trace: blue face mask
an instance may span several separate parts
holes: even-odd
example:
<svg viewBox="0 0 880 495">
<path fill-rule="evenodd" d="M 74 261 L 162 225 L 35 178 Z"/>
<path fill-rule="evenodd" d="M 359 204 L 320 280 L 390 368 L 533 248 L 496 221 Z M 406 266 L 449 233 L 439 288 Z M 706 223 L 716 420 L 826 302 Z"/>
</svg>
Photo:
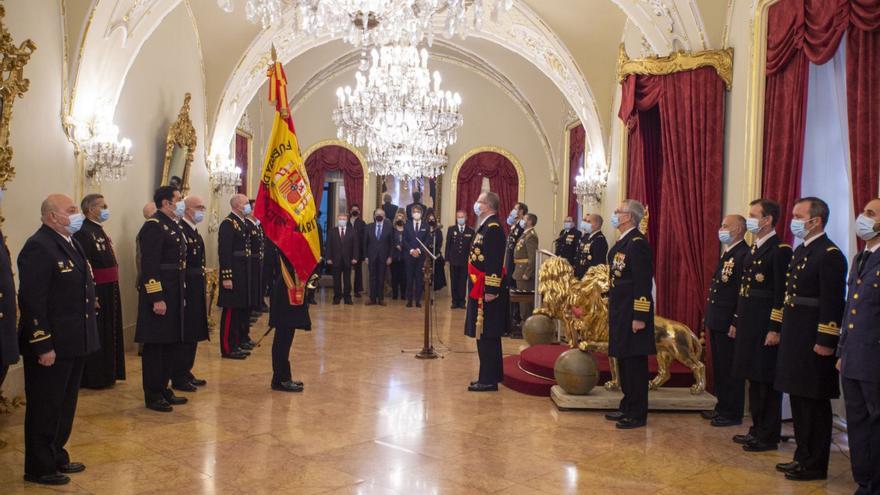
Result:
<svg viewBox="0 0 880 495">
<path fill-rule="evenodd" d="M 525 228 L 526 224 L 525 220 L 523 219 L 521 219 L 518 223 L 521 228 Z"/>
<path fill-rule="evenodd" d="M 338 227 L 343 228 L 345 228 L 347 225 L 347 221 L 345 220 L 338 220 L 337 225 L 338 223 Z"/>
<path fill-rule="evenodd" d="M 794 236 L 800 239 L 804 239 L 808 235 L 809 231 L 806 227 L 808 221 L 793 219 L 790 224 L 790 229 Z"/>
<path fill-rule="evenodd" d="M 868 241 L 877 237 L 880 233 L 874 230 L 876 221 L 863 214 L 860 214 L 856 221 L 856 233 L 858 237 L 865 241 Z"/>
<path fill-rule="evenodd" d="M 583 220 L 580 224 L 580 228 L 583 232 L 587 234 L 591 234 L 592 232 L 592 224 L 584 221 Z"/>
<path fill-rule="evenodd" d="M 759 222 L 761 220 L 754 218 L 748 218 L 746 221 L 746 227 L 749 232 L 753 234 L 757 234 L 760 229 Z"/>
<path fill-rule="evenodd" d="M 251 205 L 250 204 L 246 204 L 243 209 L 243 214 L 246 216 L 251 214 L 253 210 Z"/>
<path fill-rule="evenodd" d="M 477 214 L 478 218 L 481 214 L 481 207 L 479 203 L 480 202 L 475 202 L 473 206 L 473 210 L 476 216 Z"/>
<path fill-rule="evenodd" d="M 81 213 L 77 213 L 72 215 L 68 216 L 69 221 L 69 225 L 64 227 L 71 236 L 80 230 L 86 217 Z"/>
<path fill-rule="evenodd" d="M 719 230 L 718 233 L 718 237 L 720 242 L 724 244 L 730 244 L 731 240 L 731 236 L 729 231 L 725 230 Z"/>
<path fill-rule="evenodd" d="M 457 224 L 461 226 L 461 225 L 465 225 L 466 221 L 466 219 L 464 218 L 457 218 Z"/>
<path fill-rule="evenodd" d="M 99 216 L 99 221 L 103 223 L 107 221 L 110 217 L 110 213 L 109 209 L 105 208 L 100 211 Z"/>
<path fill-rule="evenodd" d="M 512 214 L 507 217 L 507 224 L 510 226 L 514 225 L 516 222 L 516 218 L 514 214 Z"/>
<path fill-rule="evenodd" d="M 185 203 L 182 199 L 175 204 L 175 211 L 174 213 L 177 218 L 182 218 L 184 214 L 185 210 Z"/>
<path fill-rule="evenodd" d="M 205 212 L 196 210 L 198 211 L 195 211 L 193 217 L 194 223 L 198 224 L 199 223 L 203 221 L 205 216 Z"/>
<path fill-rule="evenodd" d="M 620 221 L 619 216 L 617 213 L 613 213 L 610 220 L 611 224 L 614 228 L 618 228 L 620 224 Z"/>
<path fill-rule="evenodd" d="M 565 230 L 569 230 L 573 227 L 573 223 L 571 222 L 564 222 L 564 224 L 563 225 Z"/>
</svg>

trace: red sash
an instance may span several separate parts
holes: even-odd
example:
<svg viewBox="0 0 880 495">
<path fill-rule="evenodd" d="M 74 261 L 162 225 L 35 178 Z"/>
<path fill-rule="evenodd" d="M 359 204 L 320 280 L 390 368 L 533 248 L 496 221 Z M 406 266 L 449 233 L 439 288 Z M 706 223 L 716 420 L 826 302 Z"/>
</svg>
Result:
<svg viewBox="0 0 880 495">
<path fill-rule="evenodd" d="M 472 288 L 468 296 L 473 299 L 481 300 L 485 294 L 485 272 L 479 270 L 472 264 L 468 262 L 468 270 L 469 276 L 473 284 Z M 506 269 L 502 267 L 502 278 L 506 277 Z"/>
<path fill-rule="evenodd" d="M 101 285 L 105 284 L 118 282 L 119 276 L 118 265 L 113 267 L 105 268 L 99 268 L 93 269 L 93 273 L 94 279 L 96 285 Z"/>
</svg>

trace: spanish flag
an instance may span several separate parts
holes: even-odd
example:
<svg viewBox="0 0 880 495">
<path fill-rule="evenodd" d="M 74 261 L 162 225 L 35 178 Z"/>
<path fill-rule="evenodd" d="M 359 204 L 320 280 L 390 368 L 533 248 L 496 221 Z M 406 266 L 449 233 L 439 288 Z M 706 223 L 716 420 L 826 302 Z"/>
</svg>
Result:
<svg viewBox="0 0 880 495">
<path fill-rule="evenodd" d="M 289 111 L 286 92 L 286 76 L 281 64 L 275 60 L 266 72 L 270 80 L 270 90 L 269 99 L 276 104 L 276 112 L 271 135 L 266 153 L 254 214 L 261 222 L 266 236 L 273 242 L 294 268 L 293 280 L 285 276 L 291 298 L 291 303 L 295 304 L 293 293 L 302 294 L 302 289 L 308 280 L 320 257 L 320 242 L 317 228 L 315 203 Z"/>
</svg>

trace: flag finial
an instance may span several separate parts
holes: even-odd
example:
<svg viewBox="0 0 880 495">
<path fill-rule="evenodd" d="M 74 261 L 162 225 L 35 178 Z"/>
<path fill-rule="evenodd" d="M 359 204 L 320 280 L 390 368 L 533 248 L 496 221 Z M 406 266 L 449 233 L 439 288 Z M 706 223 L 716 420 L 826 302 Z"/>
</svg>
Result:
<svg viewBox="0 0 880 495">
<path fill-rule="evenodd" d="M 271 56 L 272 62 L 273 64 L 277 62 L 277 52 L 273 42 L 271 45 Z"/>
</svg>

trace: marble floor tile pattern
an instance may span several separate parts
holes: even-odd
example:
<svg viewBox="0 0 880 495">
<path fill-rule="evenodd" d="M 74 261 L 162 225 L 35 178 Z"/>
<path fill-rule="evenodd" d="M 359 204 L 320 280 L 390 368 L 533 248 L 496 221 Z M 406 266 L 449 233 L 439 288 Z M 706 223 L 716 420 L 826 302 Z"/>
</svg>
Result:
<svg viewBox="0 0 880 495">
<path fill-rule="evenodd" d="M 747 454 L 729 440 L 743 428 L 712 428 L 696 413 L 651 413 L 648 428 L 620 432 L 598 412 L 559 412 L 548 398 L 531 397 L 503 388 L 499 393 L 473 394 L 465 390 L 478 371 L 474 342 L 462 335 L 464 310 L 448 310 L 448 299 L 441 297 L 436 303 L 436 345 L 443 358 L 426 362 L 413 358 L 422 343 L 423 311 L 389 299 L 389 306 L 332 306 L 324 293 L 318 306 L 312 306 L 313 332 L 297 332 L 291 356 L 295 378 L 305 381 L 305 393 L 291 394 L 271 391 L 270 335 L 247 361 L 220 360 L 216 341 L 200 344 L 195 371 L 209 385 L 187 396 L 191 401 L 167 415 L 146 410 L 142 401 L 139 358 L 133 353 L 127 356 L 128 380 L 107 391 L 82 390 L 73 435 L 68 446 L 73 459 L 88 465 L 67 487 L 49 488 L 23 483 L 23 410 L 0 417 L 0 439 L 8 444 L 0 450 L 0 493 L 189 494 L 499 494 L 516 495 L 581 493 L 586 494 L 849 494 L 854 492 L 845 434 L 836 434 L 828 482 L 789 483 L 772 466 L 790 460 L 795 446 L 784 443 L 778 452 Z M 525 341 L 504 339 L 504 353 L 516 353 Z M 255 341 L 267 329 L 265 314 L 251 330 Z"/>
</svg>

